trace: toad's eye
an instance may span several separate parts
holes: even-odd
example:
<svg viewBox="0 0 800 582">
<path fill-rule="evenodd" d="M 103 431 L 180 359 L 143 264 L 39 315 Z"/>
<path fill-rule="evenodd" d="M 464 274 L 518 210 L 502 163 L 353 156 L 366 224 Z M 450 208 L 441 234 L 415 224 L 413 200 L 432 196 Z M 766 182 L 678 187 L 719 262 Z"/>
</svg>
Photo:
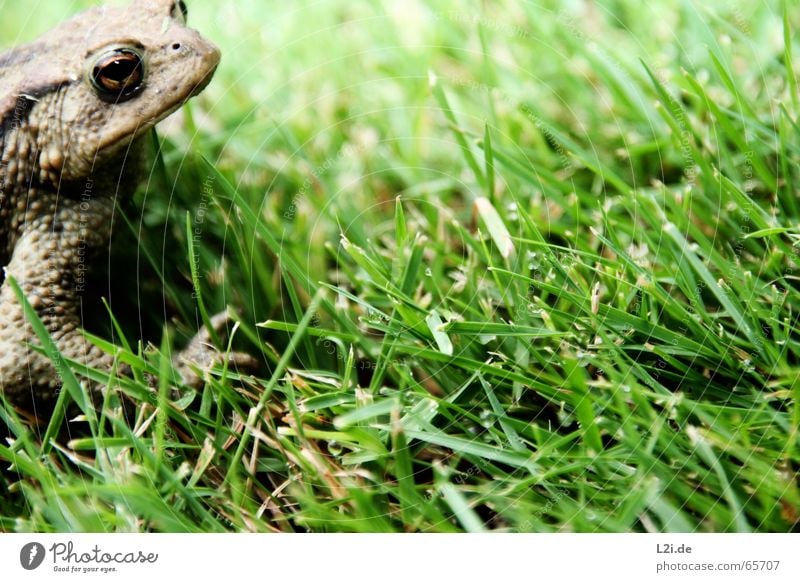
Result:
<svg viewBox="0 0 800 582">
<path fill-rule="evenodd" d="M 89 73 L 91 83 L 100 98 L 105 101 L 118 103 L 129 100 L 138 94 L 144 86 L 145 78 L 145 65 L 143 56 L 136 50 L 129 48 L 116 48 L 108 51 L 100 55 L 94 62 Z"/>
</svg>

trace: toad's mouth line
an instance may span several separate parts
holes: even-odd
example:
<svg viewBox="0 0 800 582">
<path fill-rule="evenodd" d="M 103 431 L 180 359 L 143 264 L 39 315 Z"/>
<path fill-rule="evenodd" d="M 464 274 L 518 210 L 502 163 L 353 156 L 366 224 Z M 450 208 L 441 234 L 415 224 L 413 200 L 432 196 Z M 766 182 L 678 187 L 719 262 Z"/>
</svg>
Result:
<svg viewBox="0 0 800 582">
<path fill-rule="evenodd" d="M 143 119 L 133 127 L 127 127 L 108 135 L 98 144 L 96 153 L 99 156 L 129 145 L 132 141 L 141 136 L 165 119 L 183 107 L 189 100 L 198 95 L 206 88 L 211 81 L 216 70 L 216 65 L 187 93 L 171 99 L 164 97 L 163 106 L 156 115 Z M 142 95 L 148 94 L 146 87 Z"/>
</svg>

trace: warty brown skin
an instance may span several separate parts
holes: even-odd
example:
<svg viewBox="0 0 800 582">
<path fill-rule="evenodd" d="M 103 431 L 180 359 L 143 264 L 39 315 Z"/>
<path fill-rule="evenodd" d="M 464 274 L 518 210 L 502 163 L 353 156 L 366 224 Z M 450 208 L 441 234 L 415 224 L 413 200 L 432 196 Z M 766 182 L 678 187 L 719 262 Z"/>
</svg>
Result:
<svg viewBox="0 0 800 582">
<path fill-rule="evenodd" d="M 99 369 L 110 369 L 113 358 L 84 339 L 81 329 L 85 275 L 109 243 L 116 206 L 134 191 L 143 172 L 143 135 L 208 84 L 220 59 L 219 50 L 185 25 L 185 7 L 174 0 L 135 0 L 128 8 L 100 7 L 84 12 L 55 28 L 37 41 L 0 54 L 0 264 L 6 268 L 0 293 L 0 390 L 12 403 L 52 400 L 62 382 L 50 361 L 27 346 L 38 342 L 7 280 L 15 278 L 64 355 Z M 101 94 L 91 82 L 88 73 L 103 55 L 120 48 L 132 48 L 145 58 L 145 76 L 138 93 L 124 101 Z M 97 298 L 86 298 L 86 308 L 101 308 Z"/>
</svg>

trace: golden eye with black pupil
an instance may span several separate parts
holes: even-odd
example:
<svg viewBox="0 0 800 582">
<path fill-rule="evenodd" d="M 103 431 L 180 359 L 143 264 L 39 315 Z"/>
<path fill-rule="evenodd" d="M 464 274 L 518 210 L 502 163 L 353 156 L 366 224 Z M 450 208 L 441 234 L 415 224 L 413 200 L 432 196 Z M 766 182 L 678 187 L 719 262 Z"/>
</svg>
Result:
<svg viewBox="0 0 800 582">
<path fill-rule="evenodd" d="M 136 50 L 129 48 L 116 48 L 101 54 L 94 62 L 89 73 L 91 84 L 100 98 L 105 101 L 119 103 L 135 97 L 143 88 L 145 80 L 145 65 L 143 56 Z"/>
</svg>

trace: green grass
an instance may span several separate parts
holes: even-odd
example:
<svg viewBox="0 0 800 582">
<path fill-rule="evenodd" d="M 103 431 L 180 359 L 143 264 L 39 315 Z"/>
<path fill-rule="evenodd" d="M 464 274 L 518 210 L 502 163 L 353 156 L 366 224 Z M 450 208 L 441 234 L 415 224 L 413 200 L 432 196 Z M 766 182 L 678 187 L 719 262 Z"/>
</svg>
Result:
<svg viewBox="0 0 800 582">
<path fill-rule="evenodd" d="M 136 403 L 135 420 L 124 422 L 115 392 L 98 412 L 83 408 L 87 421 L 36 427 L 0 404 L 6 437 L 0 444 L 0 531 L 704 531 L 797 531 L 800 405 L 800 260 L 798 53 L 800 10 L 792 4 L 731 2 L 713 8 L 687 1 L 577 3 L 443 2 L 437 13 L 421 2 L 315 3 L 299 6 L 251 0 L 224 6 L 197 0 L 190 4 L 190 21 L 224 49 L 219 75 L 179 122 L 160 129 L 160 153 L 128 219 L 140 272 L 118 268 L 114 277 L 127 292 L 110 302 L 121 332 L 109 346 L 135 374 L 110 381 Z M 264 361 L 258 376 L 240 378 L 232 368 L 213 374 L 202 391 L 175 390 L 166 348 L 191 336 L 208 314 L 233 307 L 242 320 L 232 344 Z M 62 16 L 6 1 L 0 30 L 3 46 L 35 36 Z M 60 408 L 83 396 L 69 383 Z M 108 372 L 73 369 L 76 374 L 108 379 Z"/>
</svg>

